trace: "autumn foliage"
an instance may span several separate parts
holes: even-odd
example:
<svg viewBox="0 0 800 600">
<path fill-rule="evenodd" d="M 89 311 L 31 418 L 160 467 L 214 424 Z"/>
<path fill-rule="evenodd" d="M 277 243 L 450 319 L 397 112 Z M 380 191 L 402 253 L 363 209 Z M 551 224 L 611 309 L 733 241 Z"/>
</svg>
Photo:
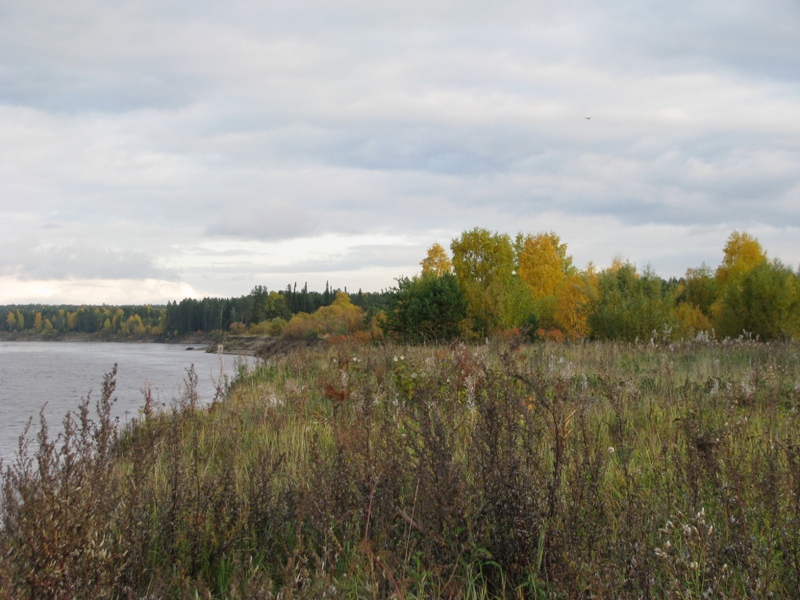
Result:
<svg viewBox="0 0 800 600">
<path fill-rule="evenodd" d="M 609 267 L 598 271 L 591 262 L 583 271 L 575 267 L 564 242 L 554 233 L 518 234 L 514 240 L 506 234 L 475 227 L 451 242 L 452 259 L 439 243 L 432 245 L 421 265 L 425 285 L 415 279 L 402 279 L 395 293 L 402 301 L 396 302 L 387 318 L 390 333 L 418 341 L 450 339 L 454 330 L 452 316 L 459 314 L 458 303 L 466 302 L 466 311 L 458 329 L 463 337 L 478 339 L 512 330 L 526 331 L 529 337 L 558 341 L 591 339 L 662 342 L 701 335 L 734 338 L 742 336 L 765 340 L 789 339 L 800 335 L 800 279 L 797 273 L 777 260 L 770 260 L 757 239 L 744 232 L 733 231 L 724 246 L 722 264 L 714 271 L 705 265 L 687 270 L 684 278 L 665 280 L 648 267 L 643 269 L 617 256 Z M 450 294 L 450 300 L 436 299 L 438 312 L 450 315 L 446 336 L 424 312 L 432 303 L 429 292 L 437 278 L 454 275 L 460 294 Z M 422 340 L 401 332 L 426 332 Z M 446 301 L 454 301 L 453 310 L 445 310 Z"/>
<path fill-rule="evenodd" d="M 335 301 L 331 305 L 322 307 L 313 313 L 299 313 L 293 316 L 289 322 L 283 327 L 282 336 L 289 339 L 311 339 L 328 335 L 339 335 L 353 333 L 364 328 L 364 310 L 352 304 L 347 293 L 343 292 L 337 292 Z"/>
</svg>

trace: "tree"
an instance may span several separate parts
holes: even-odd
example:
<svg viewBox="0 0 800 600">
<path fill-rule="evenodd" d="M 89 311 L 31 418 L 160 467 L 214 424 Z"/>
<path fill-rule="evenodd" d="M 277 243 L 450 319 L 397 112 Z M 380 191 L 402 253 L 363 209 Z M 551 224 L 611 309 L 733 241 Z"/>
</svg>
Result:
<svg viewBox="0 0 800 600">
<path fill-rule="evenodd" d="M 251 322 L 256 323 L 260 322 L 268 318 L 266 314 L 267 310 L 268 297 L 269 293 L 267 287 L 262 285 L 258 285 L 253 288 L 249 295 L 250 305 L 249 317 Z"/>
<path fill-rule="evenodd" d="M 569 275 L 557 293 L 557 299 L 554 317 L 559 330 L 564 334 L 567 339 L 574 340 L 584 339 L 591 332 L 588 321 L 592 300 L 598 296 L 598 276 L 594 269 L 594 266 L 590 263 L 585 271 Z"/>
<path fill-rule="evenodd" d="M 716 281 L 718 288 L 717 298 L 711 309 L 713 323 L 716 329 L 722 336 L 735 337 L 746 331 L 767 340 L 780 335 L 781 326 L 777 323 L 784 320 L 774 312 L 780 312 L 782 308 L 764 306 L 756 307 L 754 302 L 785 302 L 786 296 L 773 289 L 775 282 L 785 278 L 785 268 L 779 263 L 769 263 L 765 252 L 756 238 L 744 232 L 733 231 L 726 242 L 722 264 L 716 270 Z"/>
<path fill-rule="evenodd" d="M 566 282 L 567 277 L 575 273 L 571 257 L 566 254 L 567 245 L 560 242 L 560 238 L 553 232 L 546 233 L 542 232 L 535 235 L 526 235 L 518 234 L 515 244 L 518 277 L 525 285 L 533 301 L 533 310 L 536 314 L 538 324 L 545 329 L 559 328 L 556 317 L 558 310 L 558 296 Z"/>
<path fill-rule="evenodd" d="M 124 310 L 117 308 L 114 313 L 112 317 L 111 324 L 111 329 L 114 331 L 119 331 L 123 333 L 127 333 L 127 329 L 124 323 L 125 320 L 124 315 Z"/>
<path fill-rule="evenodd" d="M 542 301 L 535 300 L 531 294 L 529 287 L 515 274 L 506 282 L 504 306 L 504 328 L 510 328 L 515 327 L 528 329 L 535 333 L 542 322 L 541 315 L 548 310 L 542 306 Z"/>
<path fill-rule="evenodd" d="M 714 327 L 710 318 L 713 306 L 717 296 L 718 287 L 716 279 L 708 266 L 704 264 L 699 268 L 688 268 L 685 275 L 679 282 L 676 297 L 676 306 L 675 313 L 680 335 L 685 337 L 701 331 L 709 331 Z"/>
<path fill-rule="evenodd" d="M 286 300 L 285 296 L 274 291 L 271 291 L 265 299 L 265 319 L 272 320 L 270 319 L 280 318 L 287 320 L 291 318 L 291 311 Z"/>
<path fill-rule="evenodd" d="M 715 325 L 722 336 L 736 337 L 746 332 L 756 336 L 763 340 L 788 339 L 800 333 L 800 284 L 797 277 L 790 268 L 775 260 L 761 262 L 743 274 L 738 274 L 735 280 L 730 281 L 724 288 L 719 302 L 716 306 Z"/>
<path fill-rule="evenodd" d="M 421 261 L 422 273 L 424 275 L 432 274 L 437 276 L 441 276 L 452 271 L 452 263 L 445 250 L 440 244 L 435 243 L 428 249 L 426 258 Z"/>
<path fill-rule="evenodd" d="M 539 299 L 556 295 L 568 276 L 574 272 L 572 265 L 572 257 L 566 254 L 567 245 L 560 242 L 560 238 L 553 232 L 523 236 L 519 234 L 516 241 L 518 270 L 519 276 L 529 287 L 534 298 Z"/>
<path fill-rule="evenodd" d="M 466 300 L 459 286 L 457 278 L 451 272 L 438 275 L 429 272 L 413 278 L 402 277 L 398 279 L 398 285 L 394 292 L 392 304 L 386 315 L 384 330 L 388 333 L 410 343 L 419 343 L 449 341 L 459 336 L 461 325 L 466 316 Z"/>
<path fill-rule="evenodd" d="M 143 321 L 140 315 L 134 314 L 127 319 L 126 327 L 129 333 L 138 335 L 142 335 L 146 333 L 146 329 L 144 325 Z"/>
<path fill-rule="evenodd" d="M 616 261 L 611 267 L 599 274 L 598 281 L 598 296 L 594 299 L 588 320 L 592 337 L 599 339 L 631 341 L 648 339 L 655 333 L 660 334 L 675 325 L 675 317 L 672 310 L 673 300 L 664 294 L 663 281 L 648 268 L 640 276 L 633 263 Z"/>
<path fill-rule="evenodd" d="M 724 249 L 723 261 L 716 273 L 717 284 L 723 286 L 743 275 L 756 266 L 766 261 L 767 256 L 757 239 L 747 233 L 734 230 L 730 235 Z"/>
<path fill-rule="evenodd" d="M 683 282 L 684 286 L 678 297 L 678 303 L 684 302 L 699 309 L 704 315 L 709 316 L 711 313 L 711 308 L 716 299 L 718 290 L 717 282 L 708 266 L 704 264 L 699 268 L 695 269 L 687 269 Z"/>
<path fill-rule="evenodd" d="M 467 303 L 467 314 L 475 333 L 481 337 L 511 325 L 507 308 L 508 287 L 514 273 L 514 254 L 510 238 L 507 234 L 492 233 L 485 229 L 476 228 L 467 232 L 463 232 L 459 239 L 453 240 L 451 247 L 453 254 L 453 267 L 460 287 L 464 293 Z"/>
</svg>

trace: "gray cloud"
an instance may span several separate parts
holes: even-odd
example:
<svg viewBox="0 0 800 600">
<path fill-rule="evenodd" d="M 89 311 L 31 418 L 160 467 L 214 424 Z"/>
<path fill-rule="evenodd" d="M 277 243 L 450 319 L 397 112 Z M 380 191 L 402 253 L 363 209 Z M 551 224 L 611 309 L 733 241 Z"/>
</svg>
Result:
<svg viewBox="0 0 800 600">
<path fill-rule="evenodd" d="M 690 62 L 709 71 L 714 63 L 739 71 L 749 72 L 761 78 L 791 79 L 800 58 L 800 49 L 795 42 L 797 24 L 800 23 L 800 7 L 790 0 L 771 0 L 757 6 L 745 0 L 736 0 L 724 3 L 708 2 L 694 2 L 682 0 L 666 5 L 651 1 L 622 4 L 620 18 L 606 24 L 612 27 L 612 39 L 621 49 L 635 49 L 639 55 L 674 64 L 678 67 Z"/>
<path fill-rule="evenodd" d="M 782 249 L 786 262 L 800 262 L 794 229 L 800 207 L 800 59 L 800 5 L 790 0 L 664 3 L 628 0 L 604 6 L 582 0 L 521 2 L 389 2 L 301 0 L 293 3 L 209 2 L 7 0 L 0 11 L 0 237 L 36 240 L 1 252 L 5 276 L 103 279 L 122 269 L 136 276 L 186 279 L 197 290 L 233 293 L 249 278 L 334 270 L 343 277 L 384 277 L 387 270 L 414 270 L 427 243 L 479 225 L 505 231 L 552 229 L 596 261 L 620 252 L 675 274 L 704 260 L 714 262 L 730 228 L 751 228 Z M 618 229 L 615 234 L 594 235 L 587 222 Z M 643 242 L 644 250 L 618 243 L 622 237 Z M 334 244 L 329 254 L 319 254 L 317 244 Z"/>
<path fill-rule="evenodd" d="M 318 232 L 318 225 L 315 219 L 301 208 L 288 203 L 263 201 L 242 202 L 234 200 L 218 211 L 213 222 L 205 229 L 208 234 L 234 237 L 249 240 L 281 240 L 313 235 Z"/>
<path fill-rule="evenodd" d="M 207 246 L 197 246 L 183 250 L 199 259 L 191 270 L 201 273 L 207 263 L 226 270 L 237 271 L 242 273 L 274 270 L 278 273 L 307 272 L 324 272 L 328 270 L 345 271 L 376 267 L 401 267 L 410 264 L 418 264 L 431 242 L 406 241 L 399 243 L 358 243 L 358 238 L 354 238 L 352 243 L 344 248 L 339 247 L 334 237 L 329 235 L 321 238 L 311 251 L 290 261 L 284 260 L 288 257 L 281 252 L 279 242 L 261 246 L 260 250 L 246 249 L 227 249 L 221 250 Z"/>
<path fill-rule="evenodd" d="M 64 246 L 51 246 L 4 248 L 3 259 L 0 263 L 0 275 L 14 275 L 21 280 L 83 279 L 161 279 L 174 282 L 177 278 L 176 274 L 168 270 L 155 266 L 152 260 L 140 252 L 100 247 L 88 244 L 77 243 Z"/>
</svg>

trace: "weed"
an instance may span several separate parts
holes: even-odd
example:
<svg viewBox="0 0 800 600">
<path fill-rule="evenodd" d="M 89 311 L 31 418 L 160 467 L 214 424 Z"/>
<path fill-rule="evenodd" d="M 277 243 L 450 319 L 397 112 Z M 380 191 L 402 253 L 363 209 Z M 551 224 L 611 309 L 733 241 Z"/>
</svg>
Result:
<svg viewBox="0 0 800 600">
<path fill-rule="evenodd" d="M 796 345 L 708 339 L 682 344 L 523 344 L 519 339 L 493 340 L 484 346 L 407 347 L 360 345 L 348 339 L 315 347 L 299 346 L 269 355 L 253 368 L 240 367 L 233 381 L 221 377 L 214 403 L 205 410 L 198 401 L 194 371 L 187 372 L 185 391 L 171 408 L 158 410 L 146 390 L 141 415 L 120 430 L 110 416 L 116 371 L 108 373 L 93 414 L 89 397 L 65 419 L 62 435 L 51 440 L 44 417 L 36 440 L 23 435 L 16 460 L 4 466 L 0 538 L 0 598 L 169 597 L 266 598 L 623 598 L 794 597 L 800 595 L 800 448 L 797 437 L 800 366 Z"/>
</svg>

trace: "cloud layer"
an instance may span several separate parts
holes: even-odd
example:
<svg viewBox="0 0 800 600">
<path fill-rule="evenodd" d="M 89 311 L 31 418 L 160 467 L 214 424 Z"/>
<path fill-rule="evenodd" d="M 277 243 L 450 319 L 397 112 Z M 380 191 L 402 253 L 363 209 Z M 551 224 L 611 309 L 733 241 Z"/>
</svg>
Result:
<svg viewBox="0 0 800 600">
<path fill-rule="evenodd" d="M 302 0 L 294 3 L 132 2 L 8 0 L 0 9 L 0 264 L 5 302 L 36 300 L 30 282 L 40 281 L 52 291 L 65 284 L 86 302 L 105 302 L 98 281 L 147 281 L 155 302 L 183 289 L 197 294 L 239 295 L 258 283 L 281 288 L 292 280 L 376 290 L 393 285 L 392 277 L 415 272 L 427 246 L 478 225 L 506 232 L 556 230 L 580 266 L 591 260 L 602 265 L 619 253 L 668 277 L 700 263 L 718 264 L 726 236 L 735 227 L 756 234 L 770 253 L 795 266 L 800 262 L 800 84 L 799 5 L 789 0 L 661 3 L 626 0 L 604 7 L 588 2 L 388 2 Z"/>
</svg>

